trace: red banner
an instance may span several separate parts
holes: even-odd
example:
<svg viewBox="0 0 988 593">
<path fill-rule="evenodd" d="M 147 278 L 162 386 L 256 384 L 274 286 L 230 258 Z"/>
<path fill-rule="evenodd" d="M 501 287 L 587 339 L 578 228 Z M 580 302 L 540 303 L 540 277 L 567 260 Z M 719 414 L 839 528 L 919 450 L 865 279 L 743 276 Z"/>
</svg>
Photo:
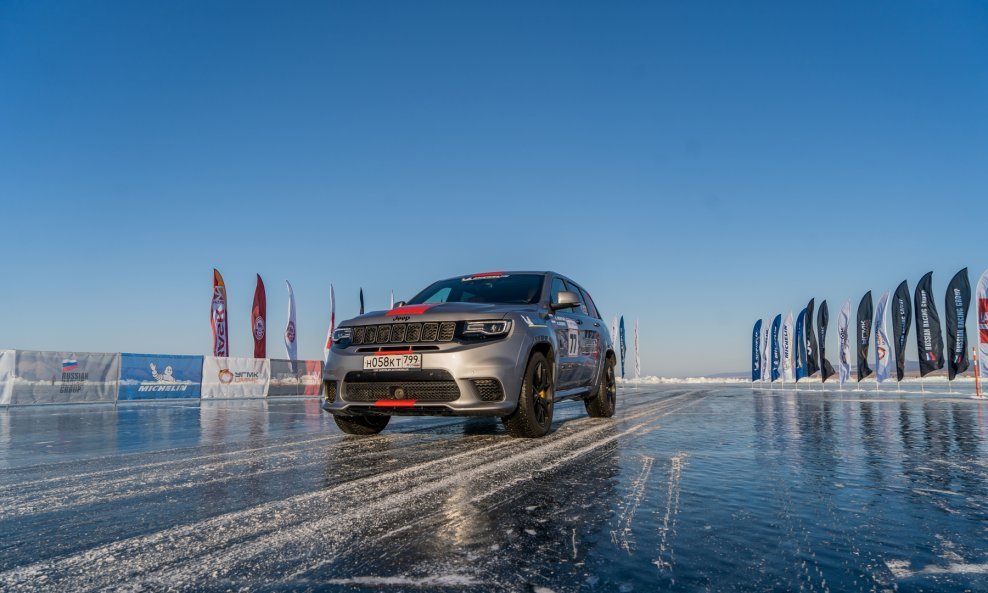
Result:
<svg viewBox="0 0 988 593">
<path fill-rule="evenodd" d="M 218 270 L 214 269 L 213 280 L 213 292 L 211 306 L 211 323 L 214 341 L 213 346 L 213 356 L 229 356 L 228 332 L 227 303 L 225 284 Z"/>
<path fill-rule="evenodd" d="M 251 331 L 254 341 L 254 358 L 266 358 L 266 298 L 264 285 L 260 276 L 258 274 L 251 314 Z"/>
</svg>

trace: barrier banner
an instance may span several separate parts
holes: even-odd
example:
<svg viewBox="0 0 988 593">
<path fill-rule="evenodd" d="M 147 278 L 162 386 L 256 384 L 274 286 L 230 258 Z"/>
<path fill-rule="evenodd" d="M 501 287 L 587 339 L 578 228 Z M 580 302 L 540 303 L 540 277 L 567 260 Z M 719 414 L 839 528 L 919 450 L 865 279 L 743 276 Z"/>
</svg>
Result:
<svg viewBox="0 0 988 593">
<path fill-rule="evenodd" d="M 123 353 L 121 357 L 121 365 L 118 400 L 178 399 L 199 398 L 201 393 L 203 356 L 137 354 Z"/>
<path fill-rule="evenodd" d="M 262 398 L 266 396 L 270 377 L 270 359 L 215 357 L 205 356 L 203 360 L 201 397 L 205 399 L 210 398 Z"/>
<path fill-rule="evenodd" d="M 10 401 L 14 375 L 15 362 L 15 351 L 11 350 L 0 350 L 0 405 L 9 405 Z"/>
<path fill-rule="evenodd" d="M 120 353 L 82 353 L 29 351 L 17 350 L 16 354 L 13 387 L 9 404 L 71 403 L 84 402 L 114 402 L 117 396 L 120 371 Z"/>
<path fill-rule="evenodd" d="M 268 392 L 268 396 L 319 396 L 321 387 L 322 361 L 302 360 L 295 361 L 272 359 L 270 363 L 271 378 Z"/>
</svg>

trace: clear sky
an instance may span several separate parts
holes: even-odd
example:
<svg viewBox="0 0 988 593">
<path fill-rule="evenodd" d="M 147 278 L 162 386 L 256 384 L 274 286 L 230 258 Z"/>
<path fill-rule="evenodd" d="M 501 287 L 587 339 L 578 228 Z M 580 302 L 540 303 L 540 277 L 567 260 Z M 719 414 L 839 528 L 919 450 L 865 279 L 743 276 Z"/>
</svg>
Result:
<svg viewBox="0 0 988 593">
<path fill-rule="evenodd" d="M 268 286 L 269 353 L 280 354 L 289 278 L 296 289 L 301 357 L 320 357 L 329 318 L 329 283 L 336 285 L 339 320 L 357 313 L 357 288 L 364 287 L 369 308 L 387 307 L 390 289 L 404 299 L 437 278 L 497 269 L 555 269 L 584 283 L 605 315 L 641 319 L 642 373 L 675 376 L 745 370 L 753 320 L 802 307 L 810 297 L 829 300 L 832 320 L 844 299 L 880 292 L 932 269 L 938 296 L 955 270 L 970 265 L 972 285 L 988 263 L 984 226 L 988 216 L 988 4 L 981 2 L 355 2 L 60 2 L 0 0 L 0 253 L 0 347 L 52 350 L 207 353 L 212 345 L 208 319 L 212 267 L 220 268 L 229 286 L 232 354 L 250 355 L 249 313 L 256 272 Z"/>
</svg>

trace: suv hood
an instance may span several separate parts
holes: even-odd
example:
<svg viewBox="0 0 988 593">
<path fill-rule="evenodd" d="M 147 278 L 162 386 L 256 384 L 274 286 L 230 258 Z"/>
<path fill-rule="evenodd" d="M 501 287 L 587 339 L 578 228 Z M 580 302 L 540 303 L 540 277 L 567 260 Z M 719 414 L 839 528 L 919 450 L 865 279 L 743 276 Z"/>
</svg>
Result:
<svg viewBox="0 0 988 593">
<path fill-rule="evenodd" d="M 345 321 L 342 325 L 352 326 L 399 322 L 454 321 L 464 320 L 501 319 L 512 313 L 534 313 L 538 311 L 539 305 L 496 304 L 451 302 L 447 303 L 416 305 L 408 305 L 385 311 L 369 312 L 361 316 Z"/>
</svg>

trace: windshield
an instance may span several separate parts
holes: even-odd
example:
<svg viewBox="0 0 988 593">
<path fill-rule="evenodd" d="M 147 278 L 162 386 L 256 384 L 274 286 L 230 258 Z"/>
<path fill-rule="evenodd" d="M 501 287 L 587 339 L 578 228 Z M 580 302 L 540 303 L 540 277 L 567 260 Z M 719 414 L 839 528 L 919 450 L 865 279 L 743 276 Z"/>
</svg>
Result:
<svg viewBox="0 0 988 593">
<path fill-rule="evenodd" d="M 539 303 L 544 275 L 539 274 L 502 274 L 496 275 L 486 274 L 445 280 L 434 283 L 411 299 L 408 304 L 418 304 L 456 302 L 496 304 L 534 304 Z"/>
</svg>

